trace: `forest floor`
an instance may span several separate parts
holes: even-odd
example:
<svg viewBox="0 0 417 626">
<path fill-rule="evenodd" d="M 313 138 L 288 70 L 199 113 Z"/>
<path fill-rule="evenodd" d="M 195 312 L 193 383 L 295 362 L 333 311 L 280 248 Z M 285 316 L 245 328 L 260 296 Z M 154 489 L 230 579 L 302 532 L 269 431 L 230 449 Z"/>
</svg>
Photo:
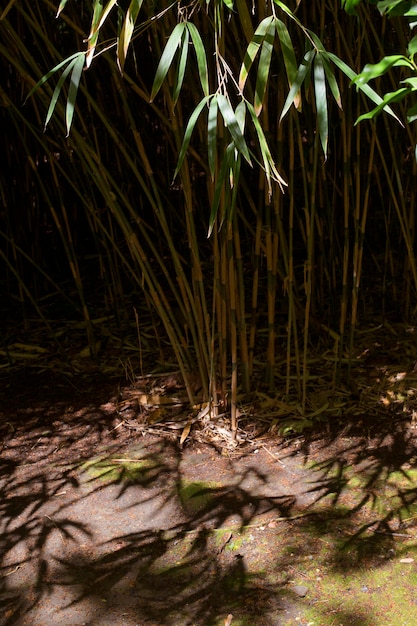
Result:
<svg viewBox="0 0 417 626">
<path fill-rule="evenodd" d="M 261 626 L 314 625 L 403 626 L 417 623 L 417 437 L 413 412 L 357 414 L 313 430 L 282 433 L 260 426 L 234 444 L 227 440 L 223 426 L 216 432 L 173 413 L 168 423 L 152 410 L 143 424 L 142 392 L 121 391 L 117 381 L 94 377 L 69 378 L 56 373 L 26 374 L 2 378 L 0 401 L 1 452 L 0 459 L 0 625 L 5 626 L 117 626 Z"/>
</svg>

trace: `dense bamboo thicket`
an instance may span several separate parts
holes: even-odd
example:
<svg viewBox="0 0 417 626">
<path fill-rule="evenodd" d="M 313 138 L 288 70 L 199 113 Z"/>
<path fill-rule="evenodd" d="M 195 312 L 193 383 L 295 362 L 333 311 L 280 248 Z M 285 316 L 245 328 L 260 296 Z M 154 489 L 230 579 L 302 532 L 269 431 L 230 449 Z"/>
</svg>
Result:
<svg viewBox="0 0 417 626">
<path fill-rule="evenodd" d="M 171 358 L 182 373 L 190 402 L 194 403 L 197 375 L 204 399 L 212 401 L 212 412 L 227 403 L 235 430 L 238 393 L 246 394 L 258 387 L 296 399 L 303 412 L 307 410 L 311 355 L 324 355 L 330 364 L 329 380 L 337 381 L 339 367 L 354 355 L 355 329 L 367 320 L 410 320 L 416 306 L 414 143 L 411 128 L 386 115 L 354 125 L 358 116 L 373 107 L 369 97 L 349 84 L 357 71 L 391 51 L 405 53 L 410 34 L 407 24 L 399 17 L 388 19 L 366 2 L 357 7 L 358 15 L 346 15 L 338 0 L 279 3 L 216 0 L 189 3 L 107 2 L 108 16 L 99 13 L 103 3 L 69 0 L 56 20 L 57 3 L 52 0 L 21 0 L 9 3 L 0 20 L 0 119 L 3 141 L 1 170 L 0 277 L 3 354 L 14 337 L 16 320 L 21 320 L 28 334 L 39 319 L 64 353 L 65 339 L 59 331 L 60 319 L 83 323 L 92 359 L 97 358 L 101 338 L 96 318 L 112 320 L 121 337 L 135 330 L 137 353 L 133 368 L 141 369 L 144 345 L 155 361 Z M 63 60 L 88 49 L 88 69 L 75 55 L 26 99 L 35 84 Z M 391 89 L 390 74 L 371 85 L 378 94 Z M 400 119 L 406 119 L 401 104 L 394 110 Z"/>
</svg>

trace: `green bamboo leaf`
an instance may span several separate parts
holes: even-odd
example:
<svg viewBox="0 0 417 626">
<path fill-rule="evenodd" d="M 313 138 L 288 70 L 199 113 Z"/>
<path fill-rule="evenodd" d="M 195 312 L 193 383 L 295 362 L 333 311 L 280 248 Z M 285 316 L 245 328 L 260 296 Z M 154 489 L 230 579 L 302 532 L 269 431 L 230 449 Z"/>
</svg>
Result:
<svg viewBox="0 0 417 626">
<path fill-rule="evenodd" d="M 210 99 L 210 96 L 203 98 L 194 110 L 190 118 L 185 131 L 184 137 L 179 156 L 178 161 L 174 175 L 174 180 L 182 166 L 190 141 L 193 130 L 200 114 L 202 110 L 206 105 Z"/>
<path fill-rule="evenodd" d="M 280 118 L 280 122 L 284 118 L 300 91 L 302 84 L 304 81 L 308 72 L 309 72 L 316 53 L 315 50 L 309 50 L 305 55 L 302 62 L 299 67 L 298 71 L 290 90 L 287 96 Z"/>
<path fill-rule="evenodd" d="M 95 0 L 93 15 L 90 34 L 88 38 L 88 43 L 86 57 L 86 68 L 90 67 L 94 54 L 99 35 L 99 30 L 98 25 L 100 21 L 103 11 L 103 7 L 102 0 Z"/>
<path fill-rule="evenodd" d="M 349 66 L 336 55 L 334 53 L 326 52 L 328 58 L 350 79 L 352 83 L 357 75 Z M 374 91 L 370 86 L 366 84 L 362 85 L 357 83 L 356 86 L 359 89 L 376 104 L 380 104 L 382 100 L 381 96 Z M 401 121 L 391 108 L 387 105 L 384 110 L 394 118 L 401 124 Z"/>
<path fill-rule="evenodd" d="M 366 84 L 371 80 L 380 77 L 393 67 L 402 66 L 406 66 L 414 70 L 414 66 L 408 58 L 402 55 L 392 55 L 384 57 L 381 61 L 376 64 L 366 64 L 361 73 L 359 73 L 353 82 L 361 85 Z"/>
<path fill-rule="evenodd" d="M 242 101 L 237 105 L 235 113 L 236 114 L 236 118 L 240 127 L 242 133 L 243 135 L 245 130 L 246 110 L 246 104 L 244 100 L 240 100 Z"/>
<path fill-rule="evenodd" d="M 173 101 L 174 105 L 176 104 L 183 84 L 184 78 L 188 55 L 189 45 L 189 30 L 184 30 L 180 45 L 180 56 L 179 60 L 175 79 L 173 97 Z"/>
<path fill-rule="evenodd" d="M 224 187 L 225 183 L 228 179 L 228 174 L 235 158 L 235 146 L 233 142 L 227 147 L 222 161 L 219 173 L 217 178 L 216 185 L 210 212 L 208 233 L 207 238 L 211 236 L 214 225 L 217 215 L 221 196 L 224 191 Z M 228 188 L 230 192 L 230 187 L 228 187 Z"/>
<path fill-rule="evenodd" d="M 239 18 L 239 22 L 243 29 L 247 42 L 251 42 L 253 32 L 253 28 L 251 16 L 248 7 L 247 0 L 236 0 L 236 10 L 238 14 Z"/>
<path fill-rule="evenodd" d="M 255 89 L 254 107 L 258 117 L 262 109 L 266 91 L 270 69 L 273 47 L 275 36 L 275 25 L 272 21 L 265 35 L 261 48 L 256 84 Z"/>
<path fill-rule="evenodd" d="M 377 3 L 377 7 L 382 16 L 386 12 L 390 16 L 397 16 L 408 17 L 417 15 L 417 7 L 415 2 L 410 2 L 410 0 L 384 0 Z"/>
<path fill-rule="evenodd" d="M 347 14 L 351 15 L 355 15 L 357 14 L 356 9 L 356 7 L 360 4 L 361 0 L 342 0 L 342 8 L 345 10 Z"/>
<path fill-rule="evenodd" d="M 364 120 L 372 119 L 379 115 L 384 108 L 388 105 L 394 102 L 398 102 L 402 100 L 409 92 L 409 88 L 402 88 L 394 92 L 390 92 L 384 95 L 381 103 L 371 111 L 367 113 L 362 115 L 356 120 L 355 125 Z"/>
<path fill-rule="evenodd" d="M 290 35 L 286 25 L 283 21 L 277 18 L 275 21 L 275 25 L 280 42 L 280 43 L 289 84 L 290 88 L 297 74 L 297 63 L 295 54 Z"/>
<path fill-rule="evenodd" d="M 401 81 L 401 84 L 405 84 L 409 85 L 410 88 L 411 86 L 412 91 L 417 91 L 417 78 L 416 76 L 414 77 L 410 77 Z"/>
<path fill-rule="evenodd" d="M 177 49 L 180 44 L 186 24 L 182 22 L 175 26 L 169 38 L 157 68 L 154 81 L 152 88 L 150 102 L 154 100 L 162 85 L 170 68 Z"/>
<path fill-rule="evenodd" d="M 263 164 L 268 186 L 269 195 L 272 195 L 272 187 L 271 180 L 275 180 L 280 186 L 282 188 L 288 184 L 285 181 L 280 175 L 276 167 L 269 148 L 267 141 L 260 123 L 253 106 L 247 102 L 246 107 L 249 112 L 257 134 L 263 162 Z"/>
<path fill-rule="evenodd" d="M 239 87 L 241 91 L 243 91 L 249 72 L 272 22 L 274 19 L 273 15 L 266 18 L 264 18 L 258 26 L 246 50 L 240 71 L 239 80 Z"/>
<path fill-rule="evenodd" d="M 46 73 L 35 85 L 29 92 L 26 98 L 24 104 L 52 75 L 58 71 L 63 67 L 78 57 L 79 55 L 84 53 L 77 52 L 75 53 L 58 64 L 53 68 Z"/>
<path fill-rule="evenodd" d="M 218 109 L 217 96 L 214 96 L 211 101 L 209 106 L 208 119 L 208 127 L 207 131 L 208 139 L 208 160 L 211 177 L 213 181 L 214 179 L 216 167 L 217 145 L 217 123 Z"/>
<path fill-rule="evenodd" d="M 333 96 L 339 108 L 342 109 L 342 104 L 340 92 L 334 73 L 330 65 L 328 60 L 327 53 L 323 52 L 320 54 L 326 76 L 326 79 L 328 83 Z"/>
<path fill-rule="evenodd" d="M 417 103 L 415 104 L 407 110 L 407 121 L 410 123 L 415 122 L 417 119 Z"/>
<path fill-rule="evenodd" d="M 120 70 L 123 71 L 127 55 L 128 49 L 130 44 L 137 18 L 143 2 L 143 0 L 131 0 L 131 2 L 126 13 L 126 16 L 119 37 L 117 47 L 117 58 Z"/>
<path fill-rule="evenodd" d="M 223 2 L 227 7 L 228 8 L 232 11 L 233 10 L 234 0 L 223 0 Z"/>
<path fill-rule="evenodd" d="M 395 8 L 395 7 L 403 2 L 403 0 L 381 0 L 381 1 L 377 3 L 377 7 L 381 14 L 382 16 L 385 12 L 389 13 L 390 9 Z"/>
<path fill-rule="evenodd" d="M 45 131 L 51 118 L 53 113 L 60 93 L 63 85 L 67 77 L 72 70 L 78 58 L 74 58 L 68 65 L 63 72 L 59 79 L 52 96 L 47 113 L 44 128 Z M 77 56 L 78 57 L 80 53 L 78 53 Z"/>
<path fill-rule="evenodd" d="M 61 0 L 57 12 L 56 17 L 57 19 L 65 7 L 67 0 Z"/>
<path fill-rule="evenodd" d="M 410 41 L 408 44 L 407 50 L 409 55 L 412 56 L 416 54 L 417 52 L 417 35 L 415 35 Z"/>
<path fill-rule="evenodd" d="M 204 95 L 207 96 L 209 95 L 209 87 L 208 78 L 207 61 L 205 48 L 199 32 L 195 25 L 191 23 L 187 23 L 187 28 L 191 36 L 196 54 L 197 61 L 200 80 Z"/>
<path fill-rule="evenodd" d="M 80 54 L 78 58 L 75 61 L 72 73 L 71 74 L 70 84 L 68 92 L 67 104 L 66 109 L 66 118 L 67 136 L 69 135 L 72 123 L 78 89 L 85 61 L 84 54 Z"/>
<path fill-rule="evenodd" d="M 223 94 L 219 94 L 217 98 L 220 112 L 223 118 L 224 122 L 230 133 L 237 149 L 244 157 L 249 164 L 251 164 L 250 156 L 247 145 L 234 112 L 228 100 Z"/>
<path fill-rule="evenodd" d="M 101 10 L 100 14 L 100 18 L 96 22 L 94 19 L 94 13 L 93 18 L 89 36 L 88 35 L 87 41 L 95 35 L 101 28 L 114 6 L 117 5 L 118 0 L 109 0 L 109 1 L 105 8 Z M 102 4 L 102 0 L 95 0 L 94 11 L 96 11 L 96 4 Z M 101 8 L 97 7 L 97 12 L 99 12 Z"/>
<path fill-rule="evenodd" d="M 327 158 L 328 128 L 328 115 L 327 98 L 325 73 L 322 60 L 321 55 L 317 54 L 314 61 L 314 83 L 315 97 L 319 135 L 323 151 L 326 158 Z"/>
</svg>

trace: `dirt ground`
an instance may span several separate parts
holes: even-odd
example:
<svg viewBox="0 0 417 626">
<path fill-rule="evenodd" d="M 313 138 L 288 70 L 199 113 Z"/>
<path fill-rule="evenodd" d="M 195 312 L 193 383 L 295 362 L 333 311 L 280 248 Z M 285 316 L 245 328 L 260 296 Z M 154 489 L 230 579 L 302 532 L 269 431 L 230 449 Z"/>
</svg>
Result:
<svg viewBox="0 0 417 626">
<path fill-rule="evenodd" d="M 409 578 L 397 623 L 389 619 L 376 595 L 367 603 L 351 602 L 352 588 L 360 580 L 359 595 L 371 599 L 371 592 L 361 575 L 364 567 L 368 573 L 386 563 L 414 568 L 414 551 L 416 490 L 413 481 L 417 462 L 416 431 L 409 420 L 364 418 L 316 433 L 282 436 L 260 432 L 232 447 L 191 433 L 180 443 L 184 430 L 133 427 L 132 405 L 128 415 L 121 410 L 119 382 L 96 377 L 74 379 L 52 374 L 3 377 L 0 398 L 1 457 L 0 624 L 26 626 L 185 626 L 327 624 L 351 625 L 412 624 L 417 623 L 417 581 Z M 346 601 L 324 586 L 324 579 L 338 587 Z M 379 589 L 392 588 L 393 579 Z M 322 571 L 325 546 L 326 576 Z"/>
</svg>

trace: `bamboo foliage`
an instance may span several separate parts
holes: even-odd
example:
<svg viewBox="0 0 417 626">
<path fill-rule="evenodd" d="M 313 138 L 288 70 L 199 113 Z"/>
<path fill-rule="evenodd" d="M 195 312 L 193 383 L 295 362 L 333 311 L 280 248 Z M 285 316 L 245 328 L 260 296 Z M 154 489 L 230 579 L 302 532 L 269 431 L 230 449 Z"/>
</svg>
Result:
<svg viewBox="0 0 417 626">
<path fill-rule="evenodd" d="M 402 53 L 367 73 L 376 83 L 375 91 L 358 73 L 363 66 L 362 52 L 352 46 L 358 32 L 364 34 L 368 58 L 379 45 L 377 29 L 364 29 L 371 9 L 360 2 L 346 3 L 346 9 L 357 12 L 355 19 L 339 12 L 339 2 L 298 4 L 297 12 L 279 0 L 254 6 L 244 0 L 165 5 L 157 15 L 152 4 L 133 0 L 122 9 L 116 2 L 93 1 L 91 15 L 79 15 L 75 0 L 62 1 L 58 7 L 48 0 L 15 3 L 1 18 L 0 60 L 14 80 L 1 91 L 2 118 L 10 121 L 6 137 L 9 162 L 2 172 L 2 238 L 13 252 L 2 256 L 9 291 L 14 292 L 18 275 L 18 299 L 38 298 L 28 287 L 33 271 L 25 277 L 24 254 L 55 284 L 54 271 L 38 249 L 27 250 L 21 224 L 28 223 L 33 206 L 58 237 L 54 240 L 74 282 L 93 357 L 97 344 L 82 256 L 94 258 L 95 270 L 108 291 L 110 308 L 123 308 L 123 298 L 135 291 L 149 305 L 164 329 L 157 342 L 167 341 L 185 381 L 190 403 L 197 401 L 193 375 L 198 374 L 203 400 L 211 402 L 211 415 L 230 410 L 232 432 L 237 434 L 240 398 L 259 387 L 297 401 L 300 414 L 310 414 L 311 351 L 332 352 L 334 386 L 337 382 L 341 363 L 354 353 L 355 330 L 366 308 L 367 272 L 383 267 L 384 284 L 392 290 L 403 280 L 404 311 L 412 312 L 415 295 L 409 277 L 417 284 L 414 254 L 414 190 L 407 175 L 416 168 L 399 150 L 401 132 L 412 142 L 412 132 L 397 125 L 401 115 L 393 100 L 378 95 L 387 70 L 399 64 L 407 69 Z M 383 124 L 352 127 L 363 111 L 369 99 L 389 112 Z M 6 184 L 6 176 L 17 177 L 13 150 L 22 154 L 29 183 L 26 190 Z M 390 247 L 379 248 L 385 234 L 406 253 L 394 263 Z M 132 311 L 119 311 L 117 317 L 131 317 Z M 22 207 L 15 218 L 11 207 Z"/>
</svg>

